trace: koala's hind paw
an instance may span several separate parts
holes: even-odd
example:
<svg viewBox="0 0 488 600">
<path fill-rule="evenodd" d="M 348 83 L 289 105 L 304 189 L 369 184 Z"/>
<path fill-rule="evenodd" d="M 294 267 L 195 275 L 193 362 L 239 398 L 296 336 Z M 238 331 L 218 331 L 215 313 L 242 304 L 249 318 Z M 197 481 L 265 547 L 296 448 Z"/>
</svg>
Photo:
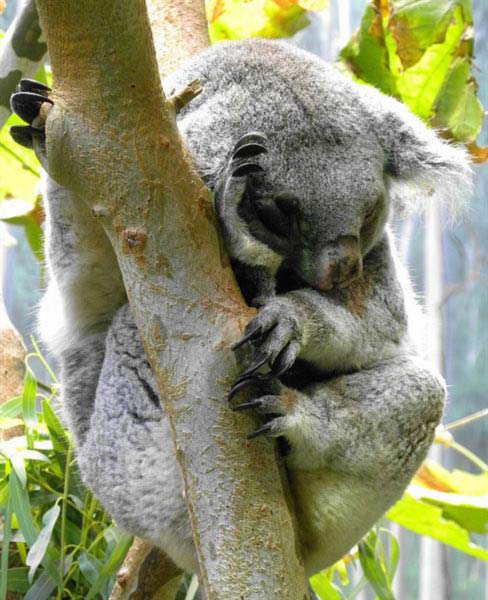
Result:
<svg viewBox="0 0 488 600">
<path fill-rule="evenodd" d="M 41 153 L 44 151 L 45 142 L 44 123 L 44 117 L 41 113 L 41 108 L 44 103 L 53 104 L 53 102 L 48 96 L 50 89 L 42 83 L 27 79 L 20 80 L 20 82 L 15 93 L 11 97 L 11 108 L 20 118 L 28 123 L 28 126 L 14 126 L 10 128 L 10 133 L 13 139 L 19 144 L 29 148 L 39 149 Z"/>
<path fill-rule="evenodd" d="M 291 389 L 284 386 L 276 381 L 274 386 L 278 386 L 277 393 L 265 395 L 252 401 L 234 406 L 233 410 L 238 411 L 251 410 L 255 411 L 264 416 L 265 424 L 247 436 L 249 440 L 263 435 L 274 437 L 285 436 L 292 432 L 297 421 L 295 411 L 296 404 L 300 401 L 301 393 L 296 390 Z"/>
<path fill-rule="evenodd" d="M 232 348 L 236 349 L 251 341 L 255 350 L 252 362 L 248 368 L 238 377 L 230 391 L 230 399 L 248 384 L 260 381 L 278 378 L 292 367 L 300 353 L 303 322 L 303 317 L 292 302 L 281 298 L 272 298 L 248 324 L 243 337 Z M 270 373 L 263 375 L 257 371 L 266 364 L 270 366 Z"/>
</svg>

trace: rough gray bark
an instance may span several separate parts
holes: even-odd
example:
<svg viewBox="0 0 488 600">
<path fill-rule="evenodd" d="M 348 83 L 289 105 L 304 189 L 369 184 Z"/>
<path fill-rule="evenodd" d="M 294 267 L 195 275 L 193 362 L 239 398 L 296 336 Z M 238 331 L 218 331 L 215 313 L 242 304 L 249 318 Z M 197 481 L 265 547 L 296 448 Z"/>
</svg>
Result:
<svg viewBox="0 0 488 600">
<path fill-rule="evenodd" d="M 246 443 L 245 433 L 255 426 L 250 417 L 231 412 L 225 397 L 238 370 L 229 345 L 238 338 L 251 313 L 242 300 L 226 258 L 221 255 L 210 199 L 188 159 L 177 131 L 173 106 L 163 97 L 144 0 L 38 0 L 38 9 L 50 50 L 54 82 L 54 105 L 47 118 L 47 158 L 50 172 L 60 183 L 86 199 L 96 211 L 117 255 L 132 309 L 172 430 L 201 569 L 201 579 L 207 598 L 301 599 L 307 596 L 304 571 L 295 554 L 295 536 L 272 444 L 267 440 Z"/>
<path fill-rule="evenodd" d="M 11 113 L 10 106 L 10 97 L 21 78 L 33 78 L 43 62 L 47 51 L 47 45 L 43 39 L 34 0 L 27 0 L 19 10 L 15 19 L 7 31 L 6 35 L 1 44 L 0 63 L 0 129 Z"/>
</svg>

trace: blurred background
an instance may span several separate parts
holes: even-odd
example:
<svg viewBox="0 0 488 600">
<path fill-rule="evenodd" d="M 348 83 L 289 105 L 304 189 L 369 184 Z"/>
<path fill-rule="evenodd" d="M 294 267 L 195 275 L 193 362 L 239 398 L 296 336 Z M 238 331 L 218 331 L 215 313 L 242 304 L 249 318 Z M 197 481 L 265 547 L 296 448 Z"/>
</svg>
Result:
<svg viewBox="0 0 488 600">
<path fill-rule="evenodd" d="M 435 209 L 423 218 L 413 216 L 399 220 L 395 226 L 401 254 L 408 265 L 414 286 L 430 317 L 429 343 L 431 360 L 443 372 L 449 387 L 449 398 L 444 423 L 451 423 L 487 408 L 488 362 L 488 269 L 487 265 L 488 245 L 488 168 L 482 165 L 475 165 L 475 192 L 469 203 L 467 213 L 450 227 L 445 226 L 447 219 L 441 209 Z M 459 600 L 480 600 L 488 598 L 488 572 L 485 562 L 386 521 L 400 544 L 400 559 L 393 585 L 395 597 L 401 600 L 432 600 L 448 598 Z M 24 226 L 10 223 L 2 223 L 3 253 L 0 248 L 0 282 L 8 316 L 29 347 L 29 338 L 33 333 L 35 308 L 39 299 L 43 268 L 33 254 Z M 330 0 L 328 8 L 321 13 L 309 13 L 310 25 L 293 36 L 290 41 L 330 61 L 335 61 L 359 25 L 366 6 L 366 0 Z M 474 46 L 473 71 L 479 86 L 478 96 L 483 106 L 488 107 L 488 1 L 473 0 Z M 488 457 L 488 419 L 477 418 L 454 428 L 456 441 L 479 457 Z M 468 472 L 478 472 L 474 464 L 459 452 L 437 445 L 434 450 L 433 458 L 450 470 L 458 468 Z M 17 6 L 16 0 L 8 0 L 4 11 L 0 16 L 0 29 L 5 31 L 15 15 Z M 486 121 L 476 143 L 482 147 L 488 145 L 488 129 Z M 355 596 L 362 600 L 373 599 L 376 594 L 367 586 Z M 471 539 L 481 541 L 481 536 L 473 533 Z M 47 376 L 41 369 L 37 375 L 41 379 Z"/>
</svg>

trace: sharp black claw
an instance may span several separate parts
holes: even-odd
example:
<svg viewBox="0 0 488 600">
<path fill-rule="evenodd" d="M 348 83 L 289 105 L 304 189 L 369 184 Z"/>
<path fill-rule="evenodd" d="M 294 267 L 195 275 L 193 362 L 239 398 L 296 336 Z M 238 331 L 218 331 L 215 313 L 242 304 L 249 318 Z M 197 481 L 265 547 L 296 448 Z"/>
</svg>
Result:
<svg viewBox="0 0 488 600">
<path fill-rule="evenodd" d="M 233 159 L 240 158 L 245 158 L 249 157 L 254 156 L 268 152 L 267 148 L 260 144 L 256 143 L 249 143 L 242 146 L 233 154 Z"/>
<path fill-rule="evenodd" d="M 268 139 L 264 133 L 258 132 L 250 132 L 240 138 L 236 143 L 233 150 L 233 156 L 247 156 L 247 154 L 238 154 L 243 148 L 252 146 L 253 145 L 261 149 L 259 153 L 263 151 L 266 152 Z"/>
<path fill-rule="evenodd" d="M 240 378 L 236 381 L 229 392 L 228 399 L 230 402 L 236 394 L 245 388 L 250 385 L 259 383 L 268 380 L 268 376 L 260 374 L 255 374 L 252 376 L 250 376 L 244 379 Z"/>
<path fill-rule="evenodd" d="M 37 129 L 31 126 L 12 126 L 9 131 L 12 138 L 18 144 L 30 149 L 33 149 L 33 140 L 34 136 L 38 135 L 42 135 L 42 130 Z"/>
<path fill-rule="evenodd" d="M 11 97 L 11 108 L 18 116 L 28 123 L 31 124 L 39 113 L 40 108 L 43 103 L 46 102 L 53 104 L 51 100 L 43 95 L 31 92 L 24 92 L 22 91 L 14 93 Z"/>
<path fill-rule="evenodd" d="M 283 349 L 271 367 L 270 373 L 271 377 L 277 379 L 292 367 L 295 361 L 299 351 L 299 347 L 295 342 L 291 342 Z"/>
<path fill-rule="evenodd" d="M 255 339 L 261 335 L 261 325 L 256 325 L 246 332 L 240 340 L 231 346 L 231 348 L 233 351 L 239 348 L 249 341 Z"/>
<path fill-rule="evenodd" d="M 238 383 L 242 380 L 248 379 L 254 375 L 256 371 L 264 365 L 268 360 L 268 355 L 262 355 L 257 358 L 246 370 L 242 372 L 240 376 L 237 378 L 236 383 Z"/>
<path fill-rule="evenodd" d="M 272 431 L 272 424 L 273 423 L 269 422 L 256 430 L 248 434 L 247 437 L 248 440 L 254 439 L 260 436 L 265 435 Z"/>
<path fill-rule="evenodd" d="M 262 166 L 255 162 L 249 162 L 245 162 L 239 165 L 232 173 L 232 177 L 241 177 L 246 176 L 252 173 L 263 172 L 264 170 Z"/>
<path fill-rule="evenodd" d="M 262 400 L 258 399 L 250 402 L 244 403 L 234 406 L 232 410 L 237 411 L 241 411 L 259 408 L 263 405 Z"/>
<path fill-rule="evenodd" d="M 17 91 L 26 92 L 31 92 L 40 94 L 47 97 L 47 93 L 51 91 L 51 88 L 37 81 L 29 79 L 21 79 L 17 87 Z"/>
</svg>

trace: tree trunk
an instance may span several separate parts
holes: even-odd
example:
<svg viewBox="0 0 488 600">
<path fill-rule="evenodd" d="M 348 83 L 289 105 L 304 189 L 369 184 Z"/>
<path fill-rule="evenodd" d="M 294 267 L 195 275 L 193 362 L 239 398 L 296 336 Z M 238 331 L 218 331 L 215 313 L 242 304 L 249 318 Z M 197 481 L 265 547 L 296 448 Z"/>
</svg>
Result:
<svg viewBox="0 0 488 600">
<path fill-rule="evenodd" d="M 149 360 L 157 380 L 161 398 L 172 430 L 201 571 L 201 579 L 207 598 L 287 598 L 295 600 L 307 597 L 303 569 L 295 555 L 295 536 L 272 443 L 267 440 L 246 443 L 245 435 L 255 424 L 250 417 L 231 412 L 225 398 L 238 369 L 229 345 L 238 338 L 251 313 L 242 300 L 226 258 L 221 256 L 211 200 L 191 164 L 177 132 L 173 105 L 163 97 L 144 0 L 38 0 L 40 19 L 48 41 L 54 78 L 53 106 L 47 118 L 47 160 L 52 176 L 94 206 L 117 254 L 131 307 Z"/>
<path fill-rule="evenodd" d="M 10 107 L 10 97 L 21 78 L 32 78 L 37 72 L 45 57 L 47 49 L 46 43 L 42 39 L 37 12 L 34 0 L 26 0 L 19 10 L 15 19 L 7 31 L 6 35 L 2 42 L 2 51 L 0 55 L 0 129 L 4 124 L 11 112 Z"/>
</svg>

